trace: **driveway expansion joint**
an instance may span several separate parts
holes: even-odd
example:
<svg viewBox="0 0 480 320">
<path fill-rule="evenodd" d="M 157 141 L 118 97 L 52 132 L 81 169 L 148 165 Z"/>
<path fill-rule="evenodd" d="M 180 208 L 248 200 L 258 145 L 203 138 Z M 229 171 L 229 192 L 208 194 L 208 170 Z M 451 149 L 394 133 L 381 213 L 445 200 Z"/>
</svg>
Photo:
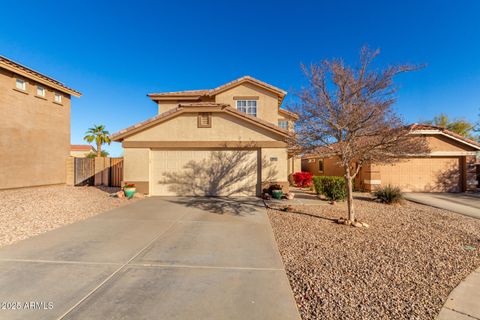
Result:
<svg viewBox="0 0 480 320">
<path fill-rule="evenodd" d="M 161 233 L 156 236 L 145 246 L 141 249 L 134 255 L 125 263 L 118 268 L 98 285 L 88 293 L 81 299 L 70 308 L 56 320 L 62 320 L 79 306 L 108 282 L 112 279 L 120 272 L 127 267 L 129 263 L 135 259 L 148 248 L 165 234 L 172 229 L 177 222 L 179 220 L 188 213 L 185 213 L 178 219 L 174 221 L 169 225 L 167 229 L 163 230 Z"/>
<path fill-rule="evenodd" d="M 469 314 L 447 307 L 444 307 L 444 308 L 452 311 L 463 315 L 473 319 L 476 320 L 480 320 L 480 318 L 479 318 L 472 316 Z"/>
<path fill-rule="evenodd" d="M 119 263 L 111 262 L 105 262 L 83 261 L 73 261 L 57 260 L 53 260 L 31 259 L 15 259 L 1 258 L 0 262 L 16 262 L 37 263 L 58 264 L 65 264 L 86 265 L 101 265 L 120 266 L 124 264 L 123 262 L 117 262 Z"/>
<path fill-rule="evenodd" d="M 191 199 L 186 203 L 179 203 L 178 199 L 152 198 L 106 213 L 102 218 L 94 217 L 79 223 L 73 224 L 0 250 L 0 268 L 3 272 L 1 295 L 19 299 L 34 294 L 42 301 L 53 301 L 56 307 L 45 312 L 45 318 L 58 320 L 75 319 L 136 319 L 139 311 L 144 319 L 158 319 L 159 313 L 168 318 L 189 319 L 193 313 L 197 318 L 236 319 L 250 318 L 261 319 L 300 319 L 293 295 L 264 206 L 256 206 L 254 212 L 243 200 L 235 202 L 234 207 L 230 208 L 229 201 L 205 199 L 197 206 L 189 206 L 191 200 L 198 204 L 198 199 Z M 16 312 L 12 319 L 38 319 L 37 314 Z M 212 210 L 210 204 L 214 201 L 227 210 L 225 215 Z M 195 302 L 179 308 L 178 304 L 181 299 Z"/>
<path fill-rule="evenodd" d="M 163 268 L 177 268 L 210 269 L 236 270 L 257 271 L 280 271 L 284 272 L 286 270 L 282 268 L 268 268 L 246 267 L 215 266 L 195 265 L 186 265 L 172 264 L 150 263 L 129 263 L 128 266 L 139 267 L 151 267 L 156 268 L 154 267 Z"/>
</svg>

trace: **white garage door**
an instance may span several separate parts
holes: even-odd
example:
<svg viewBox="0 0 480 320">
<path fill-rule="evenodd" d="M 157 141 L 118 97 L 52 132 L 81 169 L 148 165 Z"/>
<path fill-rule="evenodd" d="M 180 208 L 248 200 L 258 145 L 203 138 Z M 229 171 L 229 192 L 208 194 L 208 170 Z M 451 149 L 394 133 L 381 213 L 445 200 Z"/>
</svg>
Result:
<svg viewBox="0 0 480 320">
<path fill-rule="evenodd" d="M 152 150 L 150 173 L 151 194 L 162 196 L 256 196 L 258 169 L 257 157 L 257 151 L 233 150 L 224 151 L 202 150 Z"/>
</svg>

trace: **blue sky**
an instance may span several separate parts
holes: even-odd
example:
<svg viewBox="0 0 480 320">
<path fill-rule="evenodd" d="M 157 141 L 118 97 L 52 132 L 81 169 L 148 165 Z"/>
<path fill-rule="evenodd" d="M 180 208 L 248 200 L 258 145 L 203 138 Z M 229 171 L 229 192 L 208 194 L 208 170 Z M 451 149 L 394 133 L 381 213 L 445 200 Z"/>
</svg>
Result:
<svg viewBox="0 0 480 320">
<path fill-rule="evenodd" d="M 328 58 L 341 57 L 353 64 L 362 45 L 367 44 L 373 48 L 380 48 L 382 53 L 378 60 L 378 64 L 399 63 L 424 63 L 428 66 L 420 71 L 400 76 L 397 109 L 409 123 L 429 119 L 441 112 L 476 122 L 480 107 L 480 1 L 234 1 L 102 1 L 26 1 L 3 1 L 0 16 L 0 54 L 51 76 L 83 93 L 81 98 L 73 99 L 71 118 L 71 143 L 81 143 L 84 132 L 93 124 L 104 124 L 113 132 L 155 115 L 157 107 L 145 95 L 151 92 L 211 88 L 245 75 L 250 75 L 289 91 L 300 87 L 305 82 L 299 66 L 302 62 L 307 64 Z M 106 148 L 114 155 L 122 153 L 119 144 L 115 143 Z"/>
</svg>

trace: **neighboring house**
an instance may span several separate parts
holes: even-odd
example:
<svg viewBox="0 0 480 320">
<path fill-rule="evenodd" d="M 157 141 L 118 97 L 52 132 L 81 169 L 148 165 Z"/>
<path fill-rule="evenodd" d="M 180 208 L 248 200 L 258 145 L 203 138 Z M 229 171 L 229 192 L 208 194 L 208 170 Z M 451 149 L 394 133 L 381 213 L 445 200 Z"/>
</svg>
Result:
<svg viewBox="0 0 480 320">
<path fill-rule="evenodd" d="M 88 157 L 86 156 L 92 153 L 96 153 L 97 152 L 95 148 L 93 146 L 89 145 L 71 145 L 70 148 L 70 156 L 75 157 Z"/>
<path fill-rule="evenodd" d="M 300 169 L 300 162 L 289 156 L 286 141 L 297 115 L 280 108 L 287 92 L 251 77 L 246 76 L 213 89 L 158 93 L 148 95 L 158 106 L 158 115 L 152 118 L 125 129 L 111 136 L 112 140 L 121 142 L 124 149 L 124 181 L 131 183 L 135 183 L 139 191 L 153 195 L 215 195 L 230 196 L 247 195 L 252 196 L 259 195 L 263 188 L 273 183 L 280 184 L 284 190 L 288 190 L 288 174 Z"/>
<path fill-rule="evenodd" d="M 56 184 L 62 184 L 66 182 L 66 170 L 65 160 L 70 154 L 70 96 L 80 97 L 81 93 L 67 87 L 60 82 L 10 60 L 0 55 L 0 111 L 1 115 L 0 138 L 0 189 Z"/>
<path fill-rule="evenodd" d="M 390 185 L 399 186 L 404 192 L 461 192 L 469 190 L 475 191 L 477 186 L 475 164 L 476 153 L 480 150 L 480 144 L 443 128 L 429 125 L 413 125 L 412 134 L 423 136 L 427 140 L 431 153 L 420 156 L 412 156 L 403 158 L 397 163 L 384 165 L 370 164 L 364 165 L 359 174 L 355 179 L 355 187 L 360 190 L 371 191 L 380 186 Z M 302 170 L 310 172 L 315 175 L 336 176 L 343 176 L 343 170 L 338 163 L 338 157 L 326 152 L 322 154 L 310 154 L 302 157 Z"/>
</svg>

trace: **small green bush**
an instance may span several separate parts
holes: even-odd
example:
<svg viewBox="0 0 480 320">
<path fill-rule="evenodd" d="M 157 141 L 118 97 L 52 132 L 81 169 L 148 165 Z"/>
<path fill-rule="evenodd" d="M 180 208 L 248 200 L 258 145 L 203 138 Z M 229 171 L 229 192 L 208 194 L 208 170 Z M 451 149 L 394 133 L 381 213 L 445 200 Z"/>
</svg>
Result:
<svg viewBox="0 0 480 320">
<path fill-rule="evenodd" d="M 390 185 L 386 185 L 375 190 L 374 195 L 377 200 L 383 203 L 390 204 L 396 203 L 400 202 L 403 198 L 403 194 L 401 191 L 399 187 L 394 186 Z"/>
<path fill-rule="evenodd" d="M 346 183 L 345 179 L 343 177 L 331 176 L 313 176 L 313 182 L 315 189 L 316 193 L 323 195 L 330 201 L 344 200 L 347 196 L 347 192 Z"/>
</svg>

